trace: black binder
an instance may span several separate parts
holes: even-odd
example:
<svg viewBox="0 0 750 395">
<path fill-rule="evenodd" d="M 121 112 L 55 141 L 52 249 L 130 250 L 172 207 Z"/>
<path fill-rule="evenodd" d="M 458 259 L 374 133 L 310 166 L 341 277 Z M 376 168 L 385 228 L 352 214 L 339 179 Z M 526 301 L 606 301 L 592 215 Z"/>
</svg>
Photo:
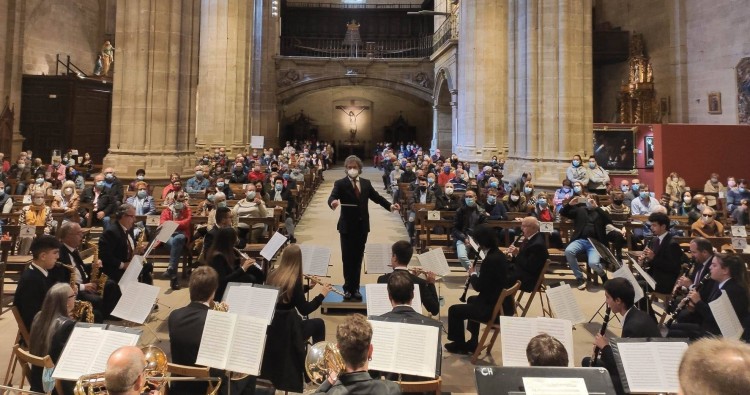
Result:
<svg viewBox="0 0 750 395">
<path fill-rule="evenodd" d="M 479 395 L 518 395 L 525 394 L 523 382 L 523 377 L 572 378 L 583 378 L 589 395 L 616 395 L 610 376 L 606 369 L 600 368 L 536 367 L 475 367 L 476 390 Z"/>
</svg>

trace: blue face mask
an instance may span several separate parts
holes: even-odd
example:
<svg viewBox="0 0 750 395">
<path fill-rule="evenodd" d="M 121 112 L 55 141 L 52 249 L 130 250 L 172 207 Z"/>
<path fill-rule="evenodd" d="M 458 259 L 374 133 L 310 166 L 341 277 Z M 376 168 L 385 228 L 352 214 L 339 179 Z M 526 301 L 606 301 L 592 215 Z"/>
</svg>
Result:
<svg viewBox="0 0 750 395">
<path fill-rule="evenodd" d="M 101 189 L 102 188 L 105 186 L 104 181 L 97 181 L 96 183 L 96 187 Z"/>
<path fill-rule="evenodd" d="M 445 174 L 449 174 L 450 172 L 450 170 L 451 168 L 447 166 L 443 168 L 443 170 Z"/>
<path fill-rule="evenodd" d="M 112 180 L 114 177 L 115 176 L 111 173 L 106 173 L 105 178 L 107 180 Z"/>
<path fill-rule="evenodd" d="M 288 180 L 289 178 L 289 174 L 285 174 L 282 176 L 284 180 Z"/>
<path fill-rule="evenodd" d="M 562 189 L 564 193 L 569 193 L 571 190 L 572 189 L 568 186 L 563 186 Z"/>
<path fill-rule="evenodd" d="M 37 178 L 36 180 L 36 184 L 40 185 L 43 184 L 44 180 L 43 178 Z"/>
<path fill-rule="evenodd" d="M 213 202 L 214 198 L 214 194 L 210 194 L 207 196 L 207 200 L 210 202 Z"/>
<path fill-rule="evenodd" d="M 473 207 L 475 203 L 473 198 L 467 198 L 469 197 L 465 198 L 465 203 L 467 207 Z"/>
<path fill-rule="evenodd" d="M 537 201 L 540 206 L 544 208 L 545 207 L 547 206 L 547 202 L 546 199 L 538 199 Z"/>
<path fill-rule="evenodd" d="M 276 191 L 282 191 L 283 187 L 283 185 L 281 184 L 276 184 L 275 187 Z"/>
<path fill-rule="evenodd" d="M 147 196 L 147 192 L 145 190 L 141 190 L 137 192 L 137 196 L 141 199 L 143 199 Z"/>
<path fill-rule="evenodd" d="M 580 161 L 578 160 L 573 160 L 572 163 L 573 167 L 579 167 L 580 165 Z"/>
<path fill-rule="evenodd" d="M 596 163 L 589 162 L 589 164 L 588 164 L 590 169 L 595 169 L 596 167 Z"/>
<path fill-rule="evenodd" d="M 227 205 L 226 201 L 222 201 L 218 203 L 217 202 L 217 207 L 227 207 Z"/>
<path fill-rule="evenodd" d="M 573 189 L 575 193 L 580 193 L 581 191 L 581 187 L 579 186 L 575 186 Z"/>
<path fill-rule="evenodd" d="M 491 188 L 496 188 L 498 187 L 498 183 L 496 182 L 491 182 L 490 185 Z"/>
<path fill-rule="evenodd" d="M 738 190 L 740 193 L 744 193 L 746 190 L 746 188 L 740 187 L 739 186 Z"/>
<path fill-rule="evenodd" d="M 648 192 L 640 192 L 640 197 L 641 199 L 645 199 L 650 197 Z"/>
<path fill-rule="evenodd" d="M 217 182 L 216 186 L 219 188 L 223 188 L 225 185 L 225 183 L 223 182 Z"/>
<path fill-rule="evenodd" d="M 634 184 L 632 185 L 632 189 L 634 192 L 638 192 L 640 188 L 639 184 Z"/>
<path fill-rule="evenodd" d="M 487 203 L 491 205 L 495 204 L 496 202 L 496 197 L 491 195 L 487 197 Z"/>
<path fill-rule="evenodd" d="M 627 193 L 628 192 L 630 188 L 627 186 L 621 186 L 621 189 L 623 193 Z"/>
<path fill-rule="evenodd" d="M 435 180 L 433 179 L 435 178 L 428 178 L 428 184 L 433 184 Z"/>
<path fill-rule="evenodd" d="M 533 188 L 527 187 L 524 188 L 524 193 L 527 194 L 531 194 L 533 192 Z"/>
</svg>

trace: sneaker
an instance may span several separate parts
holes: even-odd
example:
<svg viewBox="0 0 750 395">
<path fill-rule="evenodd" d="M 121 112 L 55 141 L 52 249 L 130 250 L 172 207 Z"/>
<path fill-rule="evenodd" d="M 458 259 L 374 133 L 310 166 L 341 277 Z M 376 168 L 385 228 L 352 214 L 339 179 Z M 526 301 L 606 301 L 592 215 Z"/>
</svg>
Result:
<svg viewBox="0 0 750 395">
<path fill-rule="evenodd" d="M 586 288 L 586 281 L 583 279 L 577 279 L 577 288 L 580 290 L 585 290 Z"/>
</svg>

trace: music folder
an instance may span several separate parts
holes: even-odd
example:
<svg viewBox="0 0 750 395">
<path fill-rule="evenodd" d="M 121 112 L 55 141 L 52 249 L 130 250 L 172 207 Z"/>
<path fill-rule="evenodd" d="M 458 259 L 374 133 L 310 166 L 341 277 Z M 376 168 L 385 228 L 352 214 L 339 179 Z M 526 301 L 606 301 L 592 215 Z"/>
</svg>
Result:
<svg viewBox="0 0 750 395">
<path fill-rule="evenodd" d="M 222 301 L 227 303 L 229 308 L 227 312 L 238 314 L 251 316 L 263 320 L 269 325 L 272 321 L 279 293 L 279 289 L 272 286 L 248 283 L 229 282 L 225 290 Z"/>
<path fill-rule="evenodd" d="M 255 317 L 212 310 L 208 310 L 197 358 L 195 364 L 252 375 L 259 375 L 262 362 L 267 330 L 267 322 Z"/>
<path fill-rule="evenodd" d="M 373 348 L 372 359 L 368 366 L 372 370 L 412 375 L 423 377 L 434 378 L 440 374 L 439 344 L 440 340 L 440 327 L 429 325 L 388 321 L 383 317 L 368 317 L 373 331 L 371 343 Z"/>
<path fill-rule="evenodd" d="M 613 353 L 624 391 L 628 393 L 677 393 L 679 389 L 678 372 L 680 362 L 684 353 L 688 347 L 689 339 L 675 338 L 618 338 L 609 340 Z"/>
<path fill-rule="evenodd" d="M 606 369 L 584 367 L 578 368 L 556 367 L 509 367 L 488 366 L 484 367 L 475 367 L 474 373 L 478 395 L 555 394 L 568 394 L 615 395 L 616 393 L 609 374 Z M 581 392 L 582 385 L 586 392 Z"/>
<path fill-rule="evenodd" d="M 74 328 L 55 367 L 52 378 L 76 381 L 81 375 L 99 373 L 104 372 L 107 360 L 113 351 L 124 346 L 132 346 L 137 344 L 142 332 L 142 330 L 112 325 L 77 323 Z"/>
</svg>

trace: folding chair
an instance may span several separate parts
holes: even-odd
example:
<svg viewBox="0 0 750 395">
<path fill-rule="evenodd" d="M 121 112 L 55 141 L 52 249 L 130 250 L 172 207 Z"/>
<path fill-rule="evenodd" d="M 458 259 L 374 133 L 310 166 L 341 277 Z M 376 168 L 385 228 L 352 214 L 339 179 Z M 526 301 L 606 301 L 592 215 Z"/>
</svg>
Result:
<svg viewBox="0 0 750 395">
<path fill-rule="evenodd" d="M 485 326 L 476 349 L 471 358 L 472 364 L 476 364 L 478 357 L 486 347 L 488 356 L 490 354 L 500 330 L 499 318 L 503 313 L 503 302 L 507 297 L 514 298 L 516 293 L 520 287 L 521 282 L 517 281 L 511 288 L 505 289 L 501 292 L 495 305 L 490 319 L 486 322 L 473 321 L 486 325 Z M 492 337 L 488 345 L 484 345 L 491 330 L 493 333 Z"/>
<path fill-rule="evenodd" d="M 403 393 L 433 393 L 437 395 L 442 394 L 441 390 L 442 382 L 441 376 L 433 380 L 417 381 L 410 382 L 408 381 L 397 381 Z"/>
<path fill-rule="evenodd" d="M 18 328 L 14 344 L 19 345 L 22 340 L 25 348 L 30 344 L 30 334 L 21 317 L 18 308 L 14 306 L 10 309 L 16 321 Z M 7 386 L 11 386 L 16 366 L 18 359 L 15 352 L 12 352 L 10 357 L 3 384 Z M 25 379 L 25 374 L 21 381 L 21 386 L 23 386 Z"/>
<path fill-rule="evenodd" d="M 521 303 L 525 291 L 519 291 L 516 300 L 516 312 L 519 317 L 525 317 L 536 294 L 539 293 L 543 293 L 544 295 L 540 295 L 540 304 L 541 302 L 543 316 L 552 316 L 549 307 L 545 308 L 544 298 L 547 298 L 545 290 L 546 290 L 544 283 L 546 273 L 551 261 L 548 258 L 545 262 L 541 271 L 534 289 L 530 294 L 528 299 L 525 304 L 525 305 Z M 547 305 L 549 306 L 549 301 L 547 301 Z"/>
</svg>

